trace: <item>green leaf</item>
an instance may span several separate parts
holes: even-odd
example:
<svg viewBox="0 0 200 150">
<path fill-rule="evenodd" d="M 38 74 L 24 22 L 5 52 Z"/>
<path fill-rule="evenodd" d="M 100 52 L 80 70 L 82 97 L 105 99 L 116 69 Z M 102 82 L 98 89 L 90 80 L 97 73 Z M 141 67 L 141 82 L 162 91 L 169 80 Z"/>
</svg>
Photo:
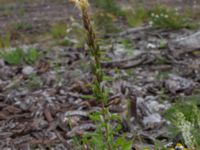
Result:
<svg viewBox="0 0 200 150">
<path fill-rule="evenodd" d="M 103 76 L 103 80 L 106 81 L 113 81 L 113 78 L 108 76 Z"/>
<path fill-rule="evenodd" d="M 93 140 L 91 140 L 95 148 L 95 149 L 102 150 L 104 149 L 105 145 L 103 141 L 104 141 L 103 138 L 102 134 L 93 134 L 92 139 Z"/>
<path fill-rule="evenodd" d="M 125 136 L 126 135 L 123 135 L 119 137 L 118 138 L 115 143 L 116 148 L 117 147 L 121 147 L 122 150 L 131 150 L 132 148 L 132 144 L 134 143 L 130 140 L 127 140 Z"/>
<path fill-rule="evenodd" d="M 100 121 L 101 120 L 101 116 L 102 116 L 101 112 L 93 112 L 95 113 L 91 113 L 89 116 L 89 118 L 93 121 Z"/>
<path fill-rule="evenodd" d="M 96 98 L 92 95 L 82 95 L 81 98 L 91 100 Z"/>
<path fill-rule="evenodd" d="M 132 141 L 127 141 L 129 142 L 125 142 L 122 146 L 122 149 L 125 150 L 131 150 L 132 148 Z"/>
</svg>

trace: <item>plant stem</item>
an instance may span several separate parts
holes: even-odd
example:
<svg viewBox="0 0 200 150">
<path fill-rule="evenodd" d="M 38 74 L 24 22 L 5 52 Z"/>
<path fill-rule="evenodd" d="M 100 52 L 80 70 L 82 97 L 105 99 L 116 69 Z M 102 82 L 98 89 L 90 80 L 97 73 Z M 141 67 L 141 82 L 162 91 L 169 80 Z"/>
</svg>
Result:
<svg viewBox="0 0 200 150">
<path fill-rule="evenodd" d="M 90 21 L 87 11 L 84 9 L 82 13 L 82 18 L 85 30 L 86 30 L 87 34 L 87 43 L 90 50 L 90 53 L 93 58 L 91 58 L 91 65 L 94 76 L 95 74 L 96 79 L 94 84 L 96 85 L 96 90 L 93 91 L 98 93 L 93 93 L 97 96 L 98 95 L 101 97 L 96 97 L 96 98 L 101 100 L 102 102 L 102 107 L 103 105 L 102 111 L 103 119 L 105 123 L 105 131 L 106 141 L 108 148 L 108 150 L 112 150 L 112 148 L 109 141 L 109 127 L 108 112 L 105 106 L 105 104 L 107 101 L 104 96 L 105 92 L 103 87 L 102 89 L 101 86 L 103 79 L 103 73 L 100 62 L 101 56 L 101 52 L 99 47 L 97 43 L 96 42 L 96 37 L 91 24 Z M 94 57 L 94 61 L 93 63 L 93 59 Z M 102 99 L 103 98 L 105 99 Z"/>
<path fill-rule="evenodd" d="M 105 123 L 105 131 L 106 141 L 108 148 L 108 150 L 112 150 L 112 146 L 110 144 L 109 139 L 110 135 L 108 134 L 110 134 L 109 130 L 110 132 L 109 125 L 109 121 L 107 117 L 109 115 L 107 110 L 104 106 L 102 110 L 103 119 Z"/>
<path fill-rule="evenodd" d="M 103 73 L 102 68 L 100 63 L 101 57 L 101 51 L 99 47 L 99 46 L 96 41 L 96 37 L 95 33 L 91 24 L 90 18 L 88 14 L 88 8 L 86 7 L 81 7 L 82 17 L 83 24 L 87 34 L 87 44 L 89 48 L 89 51 L 91 58 L 90 57 L 91 63 L 91 68 L 93 73 L 95 77 L 94 83 L 95 87 L 93 91 L 95 96 L 98 100 L 105 101 L 104 98 L 105 92 L 103 87 L 101 87 L 103 79 Z"/>
<path fill-rule="evenodd" d="M 103 77 L 103 71 L 100 63 L 101 57 L 101 51 L 96 41 L 96 36 L 91 24 L 91 22 L 88 13 L 89 5 L 87 0 L 76 0 L 77 5 L 80 10 L 81 11 L 83 24 L 87 34 L 87 44 L 89 48 L 90 57 L 91 65 L 92 72 L 95 78 L 94 81 L 93 85 L 94 85 L 93 89 L 93 93 L 96 99 L 101 101 L 102 103 L 102 113 L 103 121 L 101 122 L 105 123 L 105 131 L 106 147 L 109 149 L 107 150 L 112 150 L 112 147 L 109 141 L 110 136 L 109 117 L 109 113 L 106 107 L 107 101 L 108 103 L 108 98 L 107 98 L 105 89 L 102 87 Z"/>
</svg>

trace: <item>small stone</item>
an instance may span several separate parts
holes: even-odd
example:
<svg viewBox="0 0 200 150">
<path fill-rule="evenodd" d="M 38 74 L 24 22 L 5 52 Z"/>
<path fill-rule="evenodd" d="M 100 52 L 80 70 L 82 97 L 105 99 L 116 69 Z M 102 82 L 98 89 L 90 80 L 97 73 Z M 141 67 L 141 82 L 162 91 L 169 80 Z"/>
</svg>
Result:
<svg viewBox="0 0 200 150">
<path fill-rule="evenodd" d="M 170 74 L 169 77 L 170 78 L 165 81 L 165 86 L 168 90 L 170 92 L 173 94 L 179 93 L 181 92 L 192 91 L 195 87 L 196 85 L 192 80 L 181 77 L 176 75 Z"/>
<path fill-rule="evenodd" d="M 25 75 L 29 75 L 33 73 L 34 72 L 34 68 L 30 66 L 27 66 L 23 68 L 22 73 Z"/>
<path fill-rule="evenodd" d="M 162 119 L 163 118 L 159 115 L 161 114 L 155 113 L 153 114 L 152 114 L 146 117 L 144 117 L 143 121 L 144 125 L 149 125 L 157 123 L 161 123 Z"/>
<path fill-rule="evenodd" d="M 156 47 L 156 45 L 151 43 L 148 43 L 147 46 L 148 49 L 155 49 Z"/>
</svg>

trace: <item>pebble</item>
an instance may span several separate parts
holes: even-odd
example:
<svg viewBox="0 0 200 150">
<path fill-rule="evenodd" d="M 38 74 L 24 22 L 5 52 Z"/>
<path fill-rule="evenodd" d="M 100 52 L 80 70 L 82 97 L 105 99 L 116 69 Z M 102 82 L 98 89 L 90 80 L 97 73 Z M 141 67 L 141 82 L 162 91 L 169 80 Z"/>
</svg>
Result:
<svg viewBox="0 0 200 150">
<path fill-rule="evenodd" d="M 157 123 L 161 123 L 162 119 L 163 118 L 159 115 L 161 114 L 155 113 L 153 114 L 152 114 L 146 117 L 144 117 L 143 122 L 144 125 L 149 125 Z"/>
<path fill-rule="evenodd" d="M 30 66 L 26 66 L 22 69 L 22 73 L 25 75 L 29 75 L 33 73 L 34 72 L 34 68 Z"/>
</svg>

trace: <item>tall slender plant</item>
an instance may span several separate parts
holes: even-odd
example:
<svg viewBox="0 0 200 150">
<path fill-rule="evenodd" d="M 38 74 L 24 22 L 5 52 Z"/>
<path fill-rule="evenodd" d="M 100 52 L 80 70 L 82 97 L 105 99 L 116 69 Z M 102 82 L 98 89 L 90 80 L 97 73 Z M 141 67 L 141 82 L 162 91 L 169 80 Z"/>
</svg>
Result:
<svg viewBox="0 0 200 150">
<path fill-rule="evenodd" d="M 97 100 L 101 101 L 103 106 L 102 112 L 103 118 L 106 124 L 106 129 L 105 127 L 106 135 L 107 139 L 109 137 L 108 133 L 109 134 L 107 122 L 108 121 L 106 115 L 107 117 L 107 112 L 108 112 L 105 107 L 106 104 L 108 99 L 107 95 L 107 91 L 106 93 L 105 90 L 102 84 L 103 80 L 103 73 L 100 62 L 101 58 L 101 52 L 99 46 L 96 41 L 96 36 L 91 24 L 90 18 L 88 13 L 89 11 L 89 4 L 87 0 L 76 0 L 74 1 L 76 5 L 81 12 L 83 24 L 87 34 L 87 44 L 89 49 L 91 66 L 92 73 L 94 74 L 94 83 L 92 84 L 92 88 L 94 96 Z M 111 150 L 112 149 L 108 143 L 109 150 Z"/>
<path fill-rule="evenodd" d="M 96 133 L 92 134 L 90 134 L 90 136 L 94 136 L 93 141 L 89 143 L 91 144 L 87 147 L 93 148 L 91 149 L 100 149 L 109 150 L 118 149 L 129 150 L 132 144 L 132 142 L 126 140 L 124 136 L 120 137 L 119 136 L 115 143 L 114 141 L 115 141 L 114 135 L 116 134 L 117 129 L 113 129 L 110 123 L 111 120 L 117 120 L 118 118 L 110 113 L 107 107 L 106 107 L 108 103 L 108 93 L 105 89 L 104 84 L 103 86 L 104 78 L 104 74 L 103 70 L 101 66 L 101 51 L 97 42 L 95 33 L 93 29 L 89 15 L 89 5 L 88 0 L 72 0 L 80 11 L 82 16 L 82 20 L 87 36 L 87 43 L 89 50 L 90 58 L 91 70 L 94 76 L 93 80 L 92 87 L 93 94 L 96 100 L 100 101 L 102 104 L 102 111 L 95 116 L 95 115 L 91 116 L 91 118 L 95 121 L 99 121 L 101 122 L 100 126 L 98 123 Z"/>
<path fill-rule="evenodd" d="M 96 41 L 96 36 L 91 24 L 90 18 L 88 13 L 89 11 L 89 4 L 87 0 L 71 0 L 74 1 L 77 7 L 80 11 L 82 15 L 82 18 L 83 24 L 87 34 L 87 44 L 89 48 L 91 66 L 92 72 L 94 75 L 94 84 L 92 85 L 96 85 L 93 88 L 93 92 L 96 99 L 100 100 L 105 102 L 105 101 L 107 98 L 105 90 L 102 86 L 103 78 L 103 73 L 100 62 L 101 58 L 101 51 Z"/>
</svg>

